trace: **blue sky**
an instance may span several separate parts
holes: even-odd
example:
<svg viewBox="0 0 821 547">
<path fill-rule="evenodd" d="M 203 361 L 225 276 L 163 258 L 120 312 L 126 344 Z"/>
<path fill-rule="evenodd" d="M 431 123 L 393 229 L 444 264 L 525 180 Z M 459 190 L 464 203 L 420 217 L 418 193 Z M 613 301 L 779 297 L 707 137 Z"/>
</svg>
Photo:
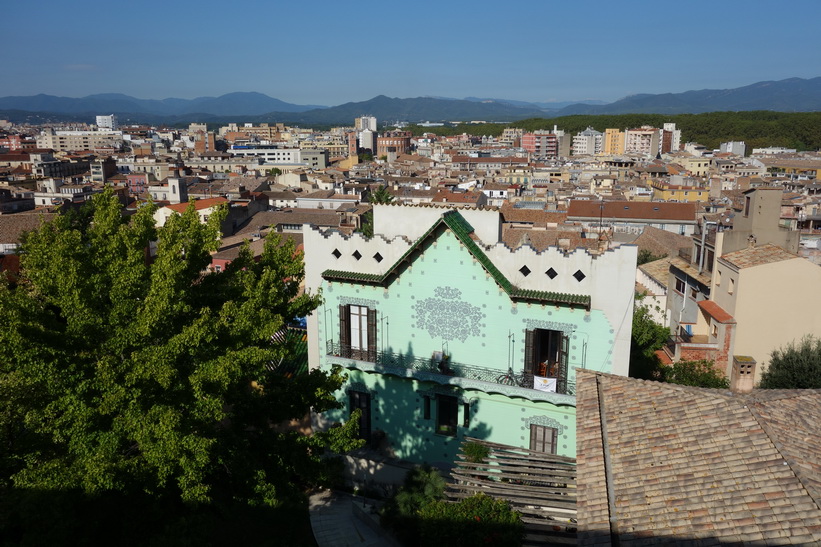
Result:
<svg viewBox="0 0 821 547">
<path fill-rule="evenodd" d="M 613 100 L 635 93 L 659 93 L 739 87 L 761 81 L 821 76 L 821 41 L 817 40 L 821 0 L 691 2 L 534 0 L 516 2 L 451 0 L 402 2 L 320 0 L 297 2 L 250 0 L 231 2 L 174 0 L 158 1 L 40 0 L 36 2 L 8 2 L 0 9 L 5 49 L 0 61 L 0 96 L 47 94 L 72 97 L 114 92 L 147 99 L 210 97 L 236 91 L 256 91 L 291 103 L 329 105 L 366 100 L 378 95 L 404 98 L 424 96 L 504 98 L 528 101 Z"/>
</svg>

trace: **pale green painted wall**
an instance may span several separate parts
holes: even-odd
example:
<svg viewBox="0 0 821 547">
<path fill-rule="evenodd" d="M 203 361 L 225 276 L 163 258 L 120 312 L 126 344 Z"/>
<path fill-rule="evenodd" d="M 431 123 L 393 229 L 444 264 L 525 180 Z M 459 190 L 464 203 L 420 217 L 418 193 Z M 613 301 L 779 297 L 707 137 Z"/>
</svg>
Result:
<svg viewBox="0 0 821 547">
<path fill-rule="evenodd" d="M 386 433 L 388 442 L 397 457 L 415 462 L 442 463 L 450 464 L 454 462 L 460 444 L 466 435 L 499 443 L 527 448 L 529 444 L 530 423 L 558 428 L 557 453 L 564 456 L 575 457 L 575 423 L 576 409 L 572 406 L 558 406 L 545 402 L 538 402 L 469 390 L 454 394 L 470 404 L 470 427 L 463 427 L 463 407 L 459 407 L 459 423 L 456 437 L 435 434 L 436 406 L 432 401 L 430 419 L 424 419 L 424 395 L 436 389 L 437 384 L 351 370 L 349 374 L 348 385 L 356 384 L 356 390 L 366 389 L 371 395 L 372 430 L 380 429 Z M 344 405 L 342 409 L 326 413 L 326 417 L 333 421 L 345 421 L 350 413 L 347 396 L 339 392 L 339 399 Z"/>
<path fill-rule="evenodd" d="M 320 337 L 319 343 L 323 366 L 328 366 L 325 350 L 327 340 L 339 341 L 338 304 L 361 302 L 378 310 L 378 349 L 427 358 L 444 346 L 454 362 L 497 369 L 502 375 L 511 363 L 516 373 L 523 368 L 525 329 L 532 328 L 574 329 L 570 335 L 569 380 L 575 382 L 575 367 L 610 372 L 614 331 L 602 312 L 561 307 L 513 303 L 451 232 L 447 231 L 425 249 L 422 255 L 386 288 L 336 282 L 323 284 L 324 305 L 317 311 Z M 435 411 L 429 423 L 421 423 L 422 404 L 415 381 L 353 371 L 350 380 L 362 382 L 377 392 L 378 405 L 374 406 L 373 427 L 385 430 L 396 449 L 398 456 L 416 461 L 452 461 L 457 441 L 432 434 Z M 575 408 L 468 391 L 463 396 L 476 401 L 477 411 L 469 435 L 482 437 L 496 442 L 527 447 L 530 435 L 524 429 L 523 417 L 542 416 L 552 419 L 564 428 L 559 437 L 559 454 L 575 457 Z M 347 413 L 328 413 L 328 418 L 339 421 Z"/>
</svg>

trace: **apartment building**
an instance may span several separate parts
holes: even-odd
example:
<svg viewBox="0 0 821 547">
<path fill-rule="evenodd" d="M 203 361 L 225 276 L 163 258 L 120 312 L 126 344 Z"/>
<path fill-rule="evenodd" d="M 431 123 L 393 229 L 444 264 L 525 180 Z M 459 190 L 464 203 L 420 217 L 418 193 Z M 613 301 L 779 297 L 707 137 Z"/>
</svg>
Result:
<svg viewBox="0 0 821 547">
<path fill-rule="evenodd" d="M 123 133 L 119 131 L 60 131 L 52 129 L 45 129 L 36 138 L 37 148 L 46 148 L 58 151 L 96 150 L 101 149 L 119 149 L 123 142 Z"/>
</svg>

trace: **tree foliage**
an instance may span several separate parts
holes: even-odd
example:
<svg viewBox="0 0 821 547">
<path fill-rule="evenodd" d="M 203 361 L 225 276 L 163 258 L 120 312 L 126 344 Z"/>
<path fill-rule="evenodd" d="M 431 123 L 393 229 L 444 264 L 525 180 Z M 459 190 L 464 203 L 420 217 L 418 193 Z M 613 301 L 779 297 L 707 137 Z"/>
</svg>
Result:
<svg viewBox="0 0 821 547">
<path fill-rule="evenodd" d="M 668 255 L 655 255 L 648 249 L 639 249 L 637 257 L 637 265 L 642 265 L 647 263 L 656 261 L 666 257 Z"/>
<path fill-rule="evenodd" d="M 763 371 L 759 387 L 766 389 L 821 389 L 821 339 L 814 336 L 806 336 L 799 341 L 791 343 L 772 352 L 768 367 Z"/>
<path fill-rule="evenodd" d="M 454 503 L 445 500 L 444 492 L 446 484 L 439 471 L 423 465 L 408 472 L 403 486 L 383 510 L 382 523 L 393 531 L 402 544 L 411 547 L 433 545 L 470 546 L 488 544 L 514 547 L 520 545 L 523 537 L 523 526 L 519 513 L 511 509 L 507 501 L 494 499 L 481 493 Z"/>
<path fill-rule="evenodd" d="M 505 547 L 517 547 L 521 545 L 524 535 L 524 529 L 520 514 L 512 509 L 508 501 L 495 499 L 482 493 L 479 493 L 455 503 L 439 500 L 425 505 L 419 512 L 421 523 L 421 545 L 446 545 L 454 547 L 472 547 L 478 545 L 491 545 Z"/>
<path fill-rule="evenodd" d="M 444 497 L 445 481 L 437 470 L 426 465 L 413 468 L 406 474 L 403 486 L 385 506 L 382 513 L 382 524 L 393 531 L 402 544 L 408 546 L 415 546 L 420 544 L 420 532 L 419 511 L 425 506 Z"/>
<path fill-rule="evenodd" d="M 591 115 L 578 115 L 549 118 L 535 118 L 513 122 L 509 124 L 459 124 L 453 127 L 436 127 L 408 126 L 415 136 L 428 132 L 433 132 L 440 135 L 457 135 L 465 132 L 475 135 L 500 136 L 505 127 L 523 128 L 527 131 L 550 130 L 556 125 L 571 135 L 591 127 L 602 132 L 608 128 L 633 128 L 645 125 L 660 127 L 665 123 L 674 123 L 682 132 L 682 142 L 695 141 L 709 148 L 718 148 L 721 142 L 734 141 L 744 141 L 749 149 L 770 146 L 780 146 L 805 150 L 816 150 L 821 148 L 821 112 L 794 112 L 744 111 L 740 112 L 714 112 L 698 114 L 678 114 L 674 115 L 654 114 Z"/>
<path fill-rule="evenodd" d="M 665 382 L 683 385 L 701 387 L 725 389 L 729 388 L 729 382 L 725 375 L 714 367 L 714 362 L 707 360 L 689 361 L 683 360 L 662 368 L 663 372 L 663 379 Z"/>
<path fill-rule="evenodd" d="M 387 189 L 384 185 L 380 185 L 370 196 L 369 201 L 373 204 L 387 204 L 393 201 L 394 197 Z"/>
<path fill-rule="evenodd" d="M 643 296 L 639 296 L 636 300 L 633 312 L 630 356 L 630 376 L 638 378 L 660 380 L 662 376 L 660 370 L 660 364 L 655 352 L 663 347 L 669 336 L 669 329 L 655 322 L 651 316 L 651 310 L 643 300 Z"/>
<path fill-rule="evenodd" d="M 309 437 L 276 425 L 305 416 L 311 406 L 318 411 L 340 406 L 332 394 L 344 381 L 339 369 L 327 374 L 318 371 L 288 379 L 274 367 L 293 350 L 278 334 L 289 319 L 307 314 L 319 304 L 320 296 L 300 293 L 303 265 L 292 243 L 268 240 L 260 260 L 255 262 L 246 246 L 224 272 L 203 274 L 219 241 L 219 227 L 226 211 L 214 214 L 202 225 L 192 205 L 184 214 L 171 216 L 163 228 L 155 229 L 152 206 L 142 207 L 128 222 L 123 219 L 117 199 L 109 192 L 95 196 L 90 207 L 80 213 L 62 215 L 25 238 L 17 288 L 0 284 L 0 438 L 5 450 L 0 470 L 6 487 L 84 492 L 93 496 L 116 492 L 202 503 L 227 498 L 270 507 L 300 497 L 302 485 L 329 479 L 323 456 L 329 449 L 343 450 L 356 446 L 354 423 Z M 156 257 L 150 261 L 146 249 L 156 240 Z"/>
</svg>

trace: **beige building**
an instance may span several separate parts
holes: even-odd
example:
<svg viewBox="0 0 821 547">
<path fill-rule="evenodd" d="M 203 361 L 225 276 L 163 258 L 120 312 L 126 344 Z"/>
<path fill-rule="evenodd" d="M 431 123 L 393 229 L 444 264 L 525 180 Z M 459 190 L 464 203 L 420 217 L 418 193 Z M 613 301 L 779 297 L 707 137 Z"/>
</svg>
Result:
<svg viewBox="0 0 821 547">
<path fill-rule="evenodd" d="M 805 335 L 821 333 L 821 293 L 817 289 L 821 284 L 821 267 L 775 245 L 753 246 L 717 258 L 711 289 L 711 300 L 700 304 L 701 312 L 694 333 L 707 335 L 707 343 L 717 345 L 716 366 L 723 369 L 728 377 L 732 377 L 733 356 L 749 356 L 755 360 L 755 383 L 760 380 L 761 372 L 766 369 L 772 351 L 800 339 Z"/>
<path fill-rule="evenodd" d="M 632 153 L 650 157 L 657 155 L 660 151 L 660 130 L 649 126 L 642 126 L 641 128 L 629 129 L 625 131 L 625 153 Z"/>
<path fill-rule="evenodd" d="M 120 131 L 57 131 L 50 129 L 42 132 L 36 139 L 38 148 L 49 149 L 57 151 L 68 151 L 91 150 L 110 148 L 118 148 L 122 145 L 123 139 L 123 133 Z"/>
<path fill-rule="evenodd" d="M 673 161 L 680 165 L 692 175 L 695 176 L 706 176 L 710 173 L 711 162 L 710 158 L 698 157 L 689 157 L 677 156 Z"/>
</svg>

